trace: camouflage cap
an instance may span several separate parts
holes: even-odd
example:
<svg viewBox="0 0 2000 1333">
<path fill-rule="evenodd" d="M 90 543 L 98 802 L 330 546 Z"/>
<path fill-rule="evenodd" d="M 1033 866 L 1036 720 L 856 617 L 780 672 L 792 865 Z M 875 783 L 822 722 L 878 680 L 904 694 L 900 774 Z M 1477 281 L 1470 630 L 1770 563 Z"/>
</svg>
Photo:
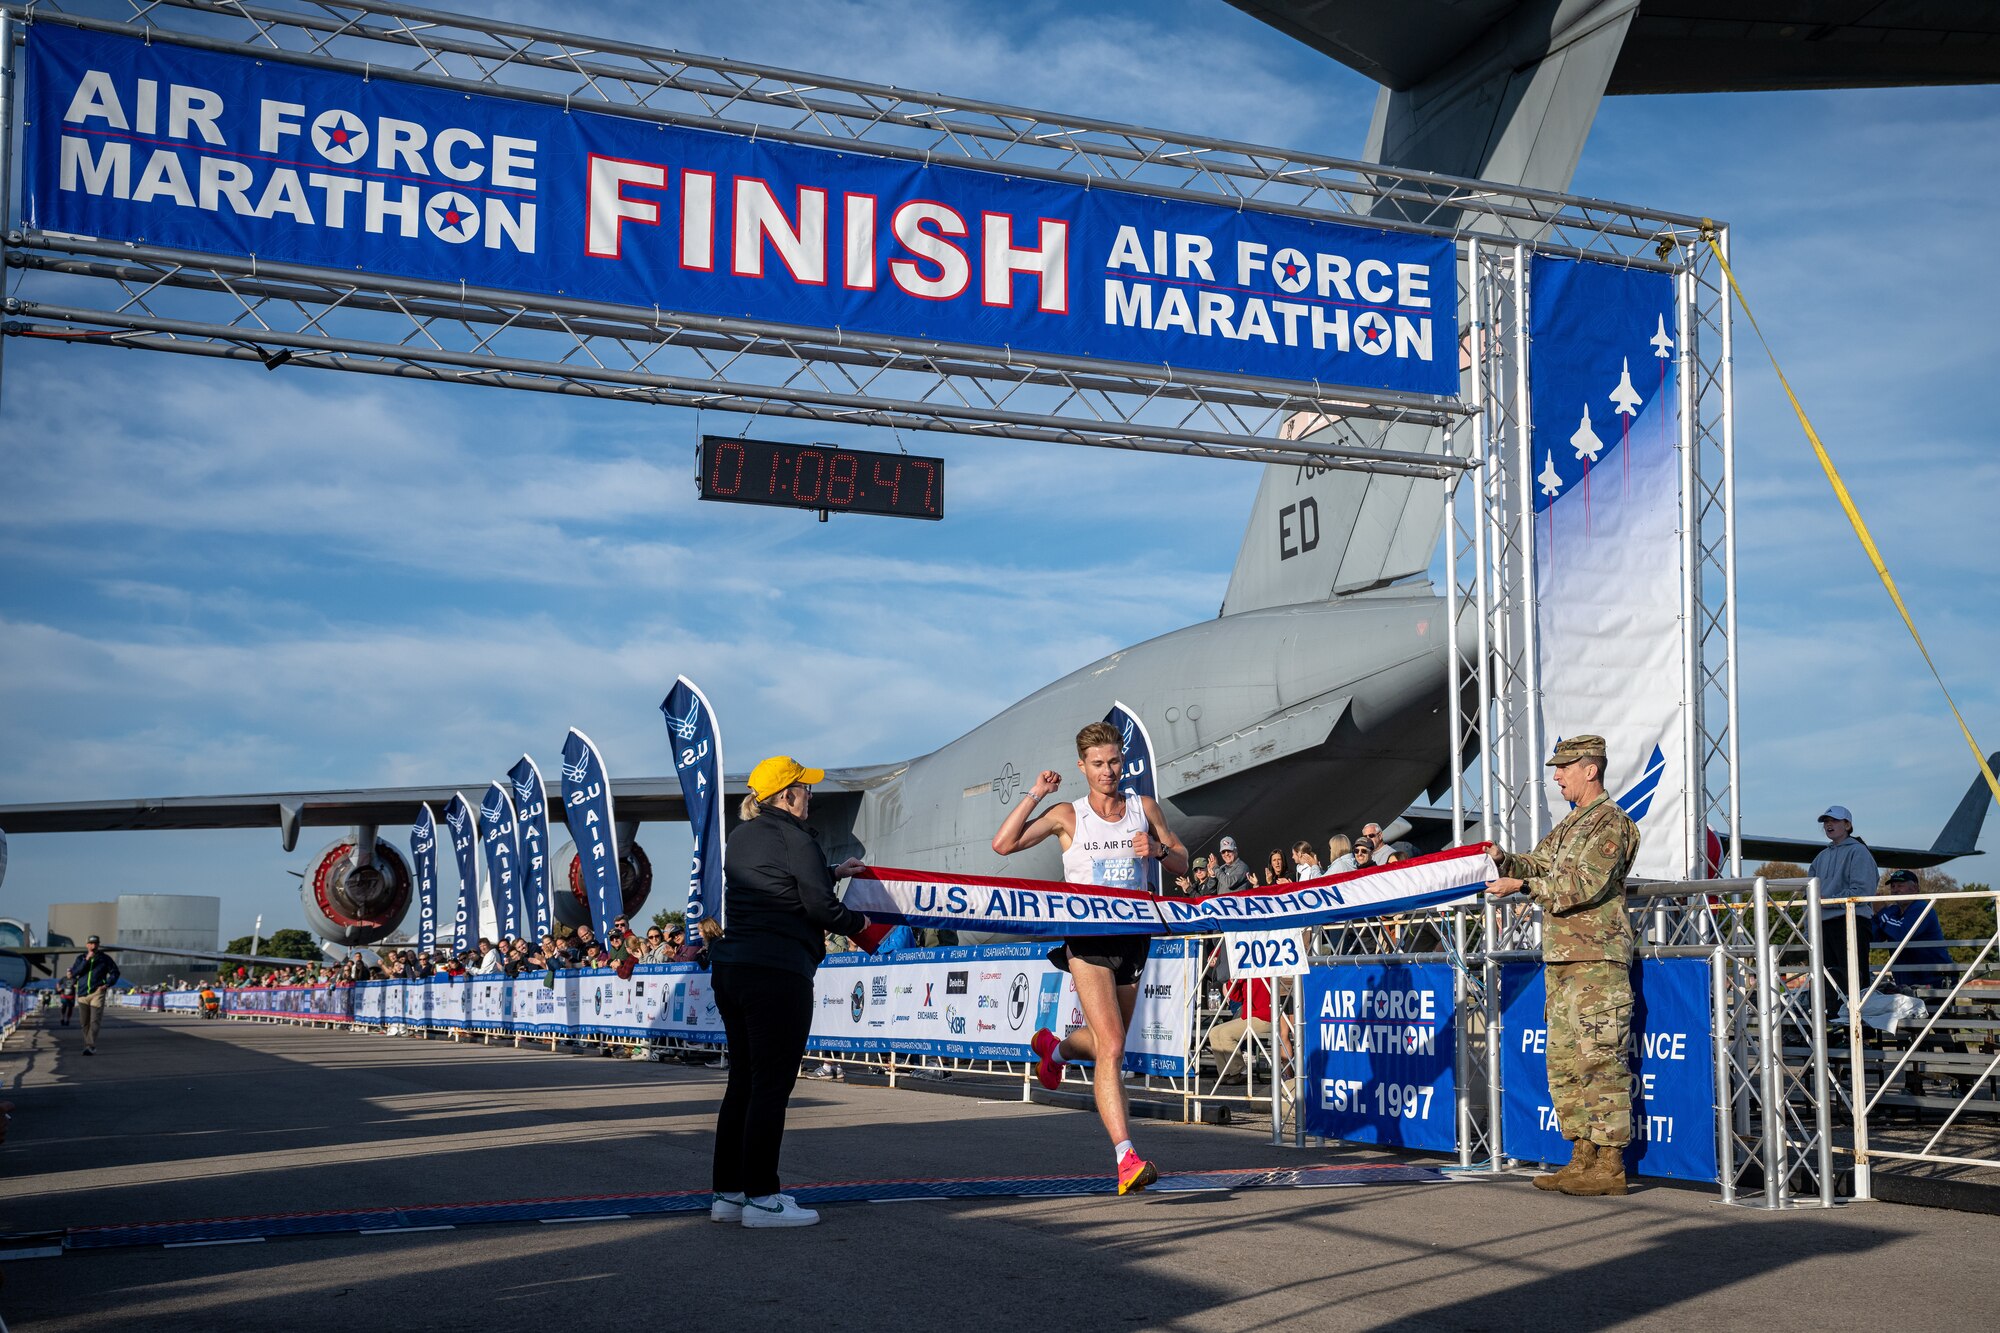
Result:
<svg viewBox="0 0 2000 1333">
<path fill-rule="evenodd" d="M 1547 766 L 1563 766 L 1588 757 L 1602 759 L 1606 756 L 1606 746 L 1602 737 L 1594 735 L 1580 735 L 1566 738 L 1558 742 L 1552 756 L 1547 762 Z"/>
</svg>

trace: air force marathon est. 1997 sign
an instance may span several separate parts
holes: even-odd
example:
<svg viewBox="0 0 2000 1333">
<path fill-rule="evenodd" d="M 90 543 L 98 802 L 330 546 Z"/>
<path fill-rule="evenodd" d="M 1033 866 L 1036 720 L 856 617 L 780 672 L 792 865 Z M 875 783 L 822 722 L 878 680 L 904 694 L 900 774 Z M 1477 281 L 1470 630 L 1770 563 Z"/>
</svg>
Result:
<svg viewBox="0 0 2000 1333">
<path fill-rule="evenodd" d="M 1365 389 L 1448 396 L 1459 391 L 1454 252 L 1448 239 L 877 155 L 864 148 L 829 149 L 411 83 L 41 23 L 29 29 L 24 87 L 24 221 L 31 229 L 694 315 Z"/>
</svg>

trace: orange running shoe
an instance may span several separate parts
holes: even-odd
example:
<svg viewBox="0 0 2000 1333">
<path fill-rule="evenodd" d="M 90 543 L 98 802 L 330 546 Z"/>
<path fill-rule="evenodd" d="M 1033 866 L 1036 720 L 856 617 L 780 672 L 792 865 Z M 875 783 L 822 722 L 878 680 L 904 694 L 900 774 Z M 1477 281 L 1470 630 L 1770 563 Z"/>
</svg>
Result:
<svg viewBox="0 0 2000 1333">
<path fill-rule="evenodd" d="M 1118 1195 L 1140 1192 L 1158 1180 L 1158 1174 L 1153 1164 L 1142 1159 L 1132 1150 L 1128 1149 L 1118 1166 Z"/>
<path fill-rule="evenodd" d="M 1032 1035 L 1030 1046 L 1038 1058 L 1037 1071 L 1038 1080 L 1045 1089 L 1053 1091 L 1059 1089 L 1066 1065 L 1059 1055 L 1060 1039 L 1049 1029 L 1041 1028 Z"/>
</svg>

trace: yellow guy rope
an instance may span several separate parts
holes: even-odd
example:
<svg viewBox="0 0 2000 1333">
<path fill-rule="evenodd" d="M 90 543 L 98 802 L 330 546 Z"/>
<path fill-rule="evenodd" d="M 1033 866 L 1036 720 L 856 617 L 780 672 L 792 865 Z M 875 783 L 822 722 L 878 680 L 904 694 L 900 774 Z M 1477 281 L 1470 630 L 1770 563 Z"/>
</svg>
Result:
<svg viewBox="0 0 2000 1333">
<path fill-rule="evenodd" d="M 1997 803 L 2000 803 L 2000 784 L 1946 686 L 1855 503 L 1762 332 L 1738 282 L 1716 240 L 1714 223 L 1704 218 L 1701 235 L 1718 262 L 1737 301 L 1763 347 L 1843 511 L 1943 695 Z"/>
</svg>

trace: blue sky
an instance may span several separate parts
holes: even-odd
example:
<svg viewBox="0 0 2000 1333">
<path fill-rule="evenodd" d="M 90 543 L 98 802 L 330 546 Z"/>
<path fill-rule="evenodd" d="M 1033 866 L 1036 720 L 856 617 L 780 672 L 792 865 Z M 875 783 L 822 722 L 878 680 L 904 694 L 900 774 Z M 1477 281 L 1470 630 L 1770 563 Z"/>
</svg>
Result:
<svg viewBox="0 0 2000 1333">
<path fill-rule="evenodd" d="M 903 444 L 950 461 L 949 519 L 930 525 L 698 504 L 691 455 L 699 430 L 739 431 L 740 417 L 239 366 L 12 340 L 5 350 L 0 444 L 0 800 L 60 800 L 488 780 L 528 748 L 550 772 L 568 725 L 590 731 L 616 774 L 671 771 L 657 703 L 678 671 L 700 680 L 721 712 L 733 766 L 778 749 L 824 764 L 884 761 L 935 748 L 1051 679 L 1119 647 L 1215 614 L 1259 477 L 1254 466 L 906 433 Z M 1728 219 L 1741 279 L 1858 499 L 1976 735 L 2000 747 L 2000 580 L 1992 545 L 2000 472 L 1987 421 L 2000 277 L 1989 237 L 2000 168 L 2000 90 L 1967 89 L 1616 99 L 1602 107 L 1575 182 L 1577 192 Z M 1374 96 L 1372 84 L 1215 0 L 1147 4 L 791 3 L 561 5 L 520 1 L 491 12 L 639 41 L 1334 154 L 1359 154 Z M 1745 827 L 1807 836 L 1829 800 L 1851 805 L 1871 841 L 1928 844 L 1971 776 L 1970 755 L 1835 505 L 1759 351 L 1738 342 Z M 273 832 L 17 836 L 0 909 L 42 928 L 48 903 L 142 891 L 219 893 L 225 936 L 300 923 L 294 878 L 319 840 L 285 856 Z M 682 832 L 655 828 L 645 838 L 670 884 L 686 854 Z"/>
</svg>

